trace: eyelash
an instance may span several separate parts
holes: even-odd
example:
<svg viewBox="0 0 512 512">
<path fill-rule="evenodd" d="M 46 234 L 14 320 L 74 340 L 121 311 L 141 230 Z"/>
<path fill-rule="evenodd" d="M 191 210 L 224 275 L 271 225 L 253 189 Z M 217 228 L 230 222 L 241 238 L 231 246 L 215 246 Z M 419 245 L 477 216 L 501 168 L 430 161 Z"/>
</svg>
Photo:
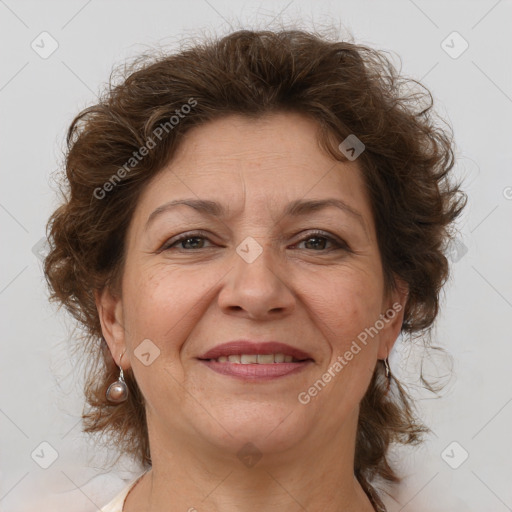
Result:
<svg viewBox="0 0 512 512">
<path fill-rule="evenodd" d="M 316 252 L 326 252 L 336 250 L 340 250 L 351 251 L 347 243 L 330 236 L 325 232 L 316 230 L 311 232 L 294 245 L 315 238 L 325 239 L 336 247 L 333 249 L 323 249 L 319 251 L 313 251 Z M 209 239 L 204 232 L 197 231 L 195 232 L 186 233 L 182 236 L 174 241 L 165 243 L 160 250 L 160 252 L 169 250 L 173 248 L 173 246 L 190 239 L 204 239 L 209 240 Z M 204 249 L 184 249 L 182 248 L 178 250 L 186 252 L 192 252 Z"/>
</svg>

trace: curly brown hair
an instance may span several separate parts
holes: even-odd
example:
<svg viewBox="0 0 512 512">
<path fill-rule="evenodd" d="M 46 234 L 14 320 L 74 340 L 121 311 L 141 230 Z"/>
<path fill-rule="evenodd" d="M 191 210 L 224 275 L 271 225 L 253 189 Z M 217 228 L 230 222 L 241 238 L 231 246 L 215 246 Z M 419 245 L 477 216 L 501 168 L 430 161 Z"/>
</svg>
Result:
<svg viewBox="0 0 512 512">
<path fill-rule="evenodd" d="M 51 216 L 46 227 L 50 250 L 43 267 L 51 292 L 51 299 L 61 302 L 76 319 L 83 330 L 80 346 L 86 353 L 87 369 L 83 418 L 85 432 L 106 434 L 112 444 L 147 467 L 151 464 L 144 400 L 131 371 L 125 373 L 130 392 L 128 401 L 114 406 L 104 398 L 106 389 L 117 377 L 118 369 L 103 338 L 94 292 L 107 287 L 117 291 L 123 270 L 126 232 L 141 192 L 172 157 L 184 134 L 191 128 L 232 113 L 255 118 L 274 112 L 296 112 L 311 117 L 321 126 L 319 144 L 338 161 L 346 160 L 337 145 L 352 133 L 366 146 L 358 160 L 371 203 L 387 290 L 392 289 L 400 278 L 410 287 L 401 332 L 428 336 L 439 309 L 439 293 L 448 276 L 447 244 L 453 236 L 453 222 L 465 206 L 466 196 L 448 175 L 454 164 L 453 137 L 449 125 L 438 126 L 431 93 L 417 81 L 401 76 L 383 51 L 301 30 L 256 31 L 241 30 L 219 38 L 207 38 L 169 54 L 143 54 L 123 69 L 120 83 L 114 85 L 113 76 L 98 102 L 77 115 L 68 130 L 63 193 L 64 201 Z M 385 390 L 382 364 L 378 364 L 360 407 L 354 473 L 375 504 L 381 502 L 369 483 L 378 478 L 393 482 L 399 481 L 387 458 L 390 443 L 417 443 L 427 429 L 416 420 L 410 399 L 396 378 L 390 394 Z"/>
</svg>

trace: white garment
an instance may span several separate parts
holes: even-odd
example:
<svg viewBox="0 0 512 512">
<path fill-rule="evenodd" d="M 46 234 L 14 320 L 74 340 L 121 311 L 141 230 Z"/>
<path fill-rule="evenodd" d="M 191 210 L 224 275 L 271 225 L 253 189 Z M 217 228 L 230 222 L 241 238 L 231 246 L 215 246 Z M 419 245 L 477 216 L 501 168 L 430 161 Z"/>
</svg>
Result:
<svg viewBox="0 0 512 512">
<path fill-rule="evenodd" d="M 129 492 L 144 475 L 145 473 L 136 478 L 127 486 L 118 493 L 108 504 L 101 508 L 100 512 L 122 512 L 125 500 Z"/>
</svg>

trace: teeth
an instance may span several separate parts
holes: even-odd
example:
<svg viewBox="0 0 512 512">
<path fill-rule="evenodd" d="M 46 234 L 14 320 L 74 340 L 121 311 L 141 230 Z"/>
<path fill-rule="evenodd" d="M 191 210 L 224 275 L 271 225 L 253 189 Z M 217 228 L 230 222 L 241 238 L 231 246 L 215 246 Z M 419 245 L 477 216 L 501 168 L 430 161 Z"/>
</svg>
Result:
<svg viewBox="0 0 512 512">
<path fill-rule="evenodd" d="M 257 362 L 265 364 L 274 363 L 274 355 L 272 354 L 266 354 L 264 355 L 257 355 Z"/>
<path fill-rule="evenodd" d="M 290 355 L 285 355 L 281 353 L 274 354 L 241 354 L 225 356 L 221 356 L 214 361 L 221 362 L 226 362 L 244 364 L 268 364 L 288 362 L 295 362 L 299 361 L 295 359 Z"/>
</svg>

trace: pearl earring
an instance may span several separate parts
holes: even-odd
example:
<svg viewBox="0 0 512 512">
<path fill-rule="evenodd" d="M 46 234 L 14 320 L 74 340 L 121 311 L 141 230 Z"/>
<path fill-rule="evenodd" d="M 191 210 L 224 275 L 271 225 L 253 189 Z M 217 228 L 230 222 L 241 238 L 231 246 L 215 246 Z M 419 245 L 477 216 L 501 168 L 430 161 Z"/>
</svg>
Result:
<svg viewBox="0 0 512 512">
<path fill-rule="evenodd" d="M 107 400 L 111 402 L 116 404 L 121 403 L 127 400 L 128 396 L 128 388 L 125 382 L 123 370 L 121 366 L 119 366 L 120 374 L 117 381 L 109 385 L 109 386 L 106 392 L 106 396 Z"/>
</svg>

